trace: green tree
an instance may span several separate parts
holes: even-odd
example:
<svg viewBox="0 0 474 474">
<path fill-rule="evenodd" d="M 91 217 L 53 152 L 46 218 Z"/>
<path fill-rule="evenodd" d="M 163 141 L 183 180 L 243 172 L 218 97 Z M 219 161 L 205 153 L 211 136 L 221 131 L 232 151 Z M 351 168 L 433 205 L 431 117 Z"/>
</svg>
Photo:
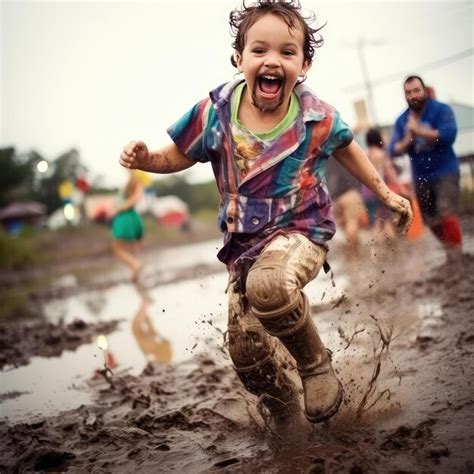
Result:
<svg viewBox="0 0 474 474">
<path fill-rule="evenodd" d="M 73 182 L 86 173 L 87 169 L 81 162 L 80 155 L 77 149 L 73 148 L 60 155 L 57 159 L 49 163 L 49 171 L 43 174 L 38 173 L 36 167 L 39 162 L 45 159 L 37 152 L 32 150 L 20 155 L 16 154 L 14 148 L 0 149 L 0 163 L 1 167 L 0 180 L 0 206 L 3 206 L 14 200 L 34 200 L 46 204 L 49 213 L 63 205 L 58 193 L 58 187 L 64 181 L 68 180 Z"/>
<path fill-rule="evenodd" d="M 17 156 L 13 147 L 9 147 L 0 149 L 0 207 L 4 206 L 13 200 L 26 198 L 29 193 L 25 184 L 32 179 L 34 172 L 29 161 L 23 161 Z"/>
<path fill-rule="evenodd" d="M 52 164 L 52 172 L 41 178 L 40 177 L 39 187 L 35 186 L 34 196 L 41 202 L 45 203 L 48 208 L 48 212 L 51 212 L 62 206 L 62 201 L 58 193 L 58 188 L 61 183 L 68 180 L 73 182 L 88 170 L 80 161 L 80 155 L 77 149 L 73 148 L 72 149 L 60 155 Z"/>
</svg>

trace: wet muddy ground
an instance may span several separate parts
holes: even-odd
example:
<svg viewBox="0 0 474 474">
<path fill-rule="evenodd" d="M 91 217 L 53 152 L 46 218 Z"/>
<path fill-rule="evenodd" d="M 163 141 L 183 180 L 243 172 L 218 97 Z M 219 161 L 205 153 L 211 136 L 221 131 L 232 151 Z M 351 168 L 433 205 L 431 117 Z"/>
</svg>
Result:
<svg viewBox="0 0 474 474">
<path fill-rule="evenodd" d="M 37 356 L 48 357 L 59 357 L 66 350 L 72 351 L 84 344 L 93 341 L 100 334 L 108 334 L 117 328 L 118 321 L 103 322 L 95 324 L 88 324 L 79 319 L 69 324 L 53 324 L 43 320 L 30 321 L 19 324 L 0 324 L 0 369 L 6 366 L 15 367 L 28 364 L 31 357 Z"/>
<path fill-rule="evenodd" d="M 404 242 L 370 251 L 356 264 L 333 265 L 336 284 L 342 271 L 347 282 L 331 299 L 324 292 L 311 295 L 312 315 L 326 345 L 332 349 L 334 366 L 345 388 L 345 400 L 338 413 L 328 422 L 312 427 L 297 410 L 289 422 L 278 422 L 259 409 L 258 400 L 245 392 L 230 365 L 221 330 L 211 314 L 195 315 L 195 320 L 209 329 L 211 334 L 191 346 L 194 357 L 173 359 L 174 363 L 149 362 L 139 374 L 119 366 L 111 374 L 97 371 L 87 376 L 87 390 L 93 401 L 73 409 L 41 416 L 22 423 L 6 418 L 0 425 L 0 471 L 5 472 L 46 471 L 129 472 L 137 469 L 144 472 L 335 472 L 407 472 L 472 473 L 474 469 L 473 440 L 474 436 L 473 381 L 474 303 L 473 232 L 472 219 L 463 226 L 467 233 L 462 267 L 447 265 L 439 245 L 430 235 L 415 243 Z M 71 337 L 79 344 L 90 342 L 90 337 L 106 332 L 114 327 L 97 327 L 91 321 L 59 324 L 46 321 L 33 326 L 18 322 L 12 333 L 2 327 L 0 353 L 11 365 L 25 364 L 31 355 L 53 355 L 52 347 L 68 349 Z M 1 392 L 0 408 L 22 393 Z M 343 262 L 337 241 L 331 250 L 333 262 Z M 151 273 L 144 281 L 150 286 L 160 285 L 160 277 Z M 13 340 L 21 341 L 20 357 L 16 359 L 11 349 Z M 54 335 L 52 346 L 45 333 Z M 183 338 L 189 328 L 182 323 Z M 75 339 L 78 330 L 84 338 Z M 209 289 L 209 299 L 216 298 Z"/>
</svg>

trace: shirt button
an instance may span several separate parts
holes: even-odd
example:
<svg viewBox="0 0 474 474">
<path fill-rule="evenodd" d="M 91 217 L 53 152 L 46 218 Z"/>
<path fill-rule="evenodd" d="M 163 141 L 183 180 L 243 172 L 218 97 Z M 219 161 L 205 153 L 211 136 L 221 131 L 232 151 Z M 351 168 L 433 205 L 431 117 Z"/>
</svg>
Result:
<svg viewBox="0 0 474 474">
<path fill-rule="evenodd" d="M 259 220 L 258 218 L 254 217 L 251 220 L 252 224 L 254 225 L 258 225 L 260 221 Z"/>
</svg>

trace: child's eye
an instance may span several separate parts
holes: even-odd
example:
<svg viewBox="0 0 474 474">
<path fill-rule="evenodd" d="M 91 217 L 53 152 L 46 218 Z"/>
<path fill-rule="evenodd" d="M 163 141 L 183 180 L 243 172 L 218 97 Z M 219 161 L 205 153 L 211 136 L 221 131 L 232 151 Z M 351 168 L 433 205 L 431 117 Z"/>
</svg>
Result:
<svg viewBox="0 0 474 474">
<path fill-rule="evenodd" d="M 283 53 L 283 55 L 290 56 L 295 55 L 295 52 L 292 50 L 284 50 Z"/>
<path fill-rule="evenodd" d="M 264 49 L 262 48 L 254 48 L 253 51 L 253 53 L 259 54 L 263 54 L 264 53 Z"/>
</svg>

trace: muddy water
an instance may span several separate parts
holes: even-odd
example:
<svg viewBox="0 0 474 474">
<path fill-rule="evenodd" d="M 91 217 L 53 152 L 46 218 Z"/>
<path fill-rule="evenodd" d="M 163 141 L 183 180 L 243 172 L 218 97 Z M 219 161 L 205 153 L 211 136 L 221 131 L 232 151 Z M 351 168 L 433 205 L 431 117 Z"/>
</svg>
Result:
<svg viewBox="0 0 474 474">
<path fill-rule="evenodd" d="M 43 309 L 46 319 L 53 323 L 69 324 L 78 319 L 87 323 L 119 321 L 118 329 L 107 336 L 109 364 L 114 371 L 127 370 L 130 374 L 139 375 L 149 361 L 160 364 L 178 363 L 192 359 L 194 355 L 204 352 L 219 359 L 223 355 L 218 347 L 222 342 L 227 320 L 227 299 L 225 292 L 228 277 L 221 267 L 215 267 L 215 255 L 219 240 L 161 251 L 147 256 L 149 264 L 145 270 L 142 285 L 138 286 L 127 283 L 109 285 L 96 291 L 73 291 L 76 282 L 72 276 L 63 276 L 55 286 L 72 289 L 70 296 L 54 299 L 45 303 Z M 4 371 L 0 391 L 0 417 L 14 423 L 34 420 L 38 417 L 77 407 L 91 401 L 92 394 L 88 388 L 88 381 L 103 364 L 103 353 L 94 341 L 83 345 L 73 352 L 65 351 L 58 358 L 33 357 L 28 365 Z M 312 305 L 338 300 L 343 293 L 348 280 L 344 275 L 334 278 L 327 274 L 310 283 L 306 289 Z M 210 349 L 209 341 L 214 341 L 214 349 Z M 337 272 L 339 264 L 335 263 L 333 270 Z M 156 283 L 161 281 L 171 281 L 174 283 Z"/>
<path fill-rule="evenodd" d="M 31 365 L 2 373 L 10 382 L 0 410 L 8 406 L 9 426 L 21 420 L 30 422 L 12 427 L 0 426 L 4 447 L 0 449 L 0 466 L 21 470 L 47 469 L 127 472 L 138 466 L 145 471 L 184 472 L 206 472 L 218 470 L 253 472 L 473 472 L 472 448 L 474 418 L 470 383 L 473 378 L 471 345 L 474 338 L 473 257 L 466 258 L 463 277 L 455 277 L 453 269 L 445 265 L 443 252 L 431 238 L 416 244 L 398 247 L 368 256 L 353 266 L 343 261 L 336 245 L 331 262 L 335 278 L 324 274 L 307 287 L 314 318 L 324 341 L 333 351 L 333 364 L 345 388 L 345 400 L 338 414 L 327 424 L 312 427 L 297 413 L 289 426 L 266 425 L 258 415 L 256 399 L 244 392 L 221 348 L 225 319 L 225 273 L 212 271 L 207 260 L 185 273 L 185 262 L 200 260 L 204 247 L 180 260 L 174 276 L 172 261 L 159 254 L 167 264 L 165 277 L 162 269 L 146 269 L 145 291 L 124 283 L 49 301 L 44 308 L 51 321 L 83 318 L 86 322 L 122 320 L 117 330 L 108 336 L 115 374 L 110 385 L 101 377 L 91 377 L 102 364 L 102 355 L 93 342 L 55 359 L 33 359 Z M 48 370 L 64 382 L 54 390 L 54 378 L 37 379 L 35 387 L 26 380 Z M 78 408 L 82 396 L 89 396 L 92 401 Z M 472 237 L 468 236 L 465 248 L 472 253 Z M 59 417 L 47 415 L 70 408 Z"/>
</svg>

